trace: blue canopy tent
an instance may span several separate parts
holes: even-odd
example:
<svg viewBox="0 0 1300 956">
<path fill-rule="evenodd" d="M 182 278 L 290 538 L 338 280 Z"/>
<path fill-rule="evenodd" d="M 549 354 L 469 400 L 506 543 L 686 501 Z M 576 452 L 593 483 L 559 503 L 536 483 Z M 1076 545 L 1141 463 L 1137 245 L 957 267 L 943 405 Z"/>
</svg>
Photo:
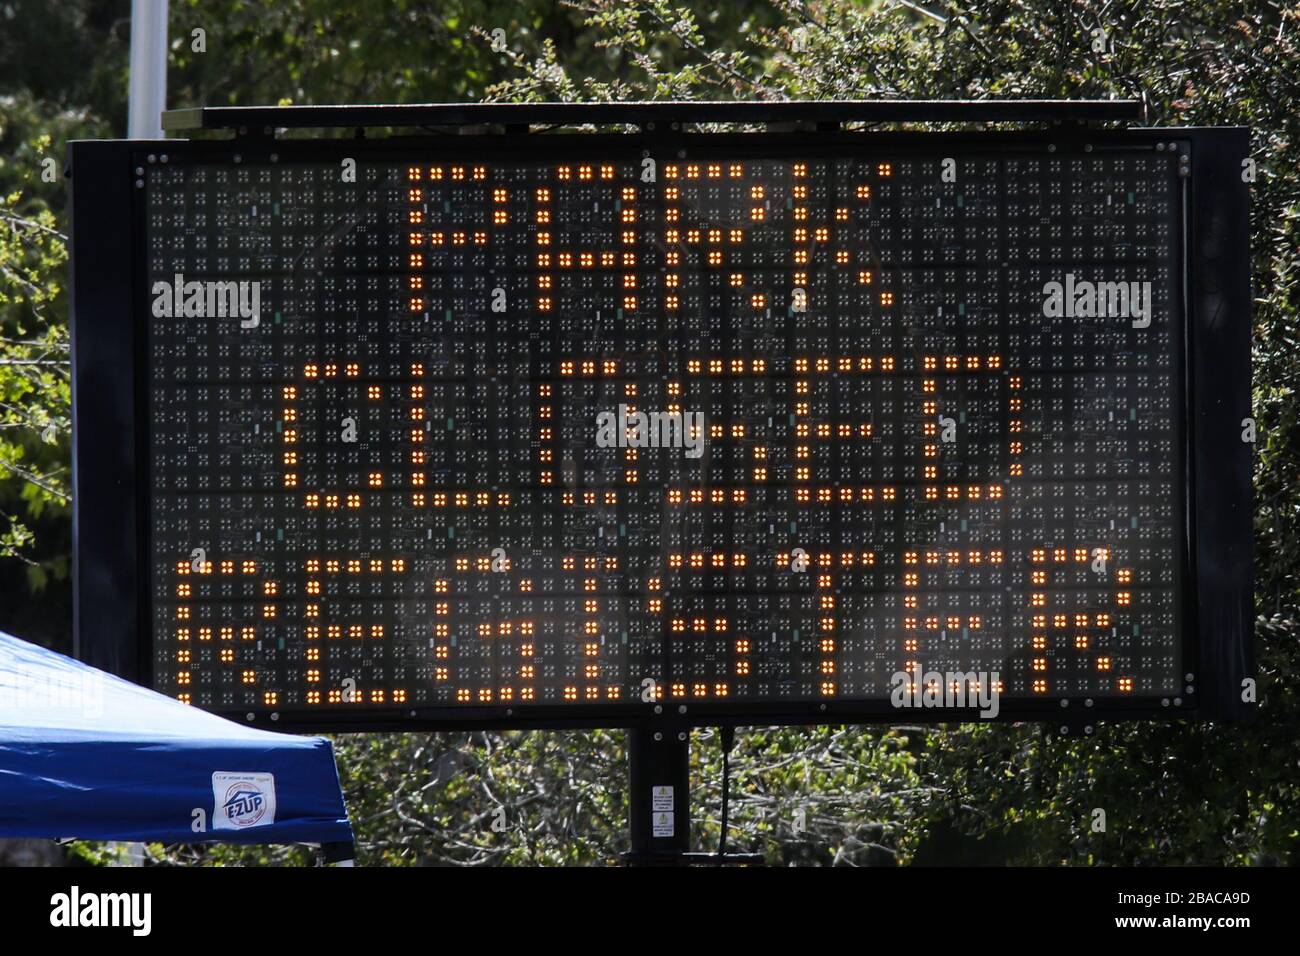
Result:
<svg viewBox="0 0 1300 956">
<path fill-rule="evenodd" d="M 0 632 L 0 836 L 178 843 L 320 843 L 332 861 L 351 860 L 353 837 L 329 740 L 317 737 L 302 737 L 243 727 L 9 635 Z"/>
</svg>

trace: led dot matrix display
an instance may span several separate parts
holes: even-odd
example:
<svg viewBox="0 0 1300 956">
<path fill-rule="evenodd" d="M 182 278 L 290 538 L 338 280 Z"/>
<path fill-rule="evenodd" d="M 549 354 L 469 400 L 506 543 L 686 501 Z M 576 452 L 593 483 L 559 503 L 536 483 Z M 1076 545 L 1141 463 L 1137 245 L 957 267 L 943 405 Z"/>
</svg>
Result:
<svg viewBox="0 0 1300 956">
<path fill-rule="evenodd" d="M 257 281 L 258 315 L 148 315 L 149 585 L 153 686 L 200 707 L 228 712 L 567 708 L 612 714 L 671 704 L 796 709 L 849 701 L 887 709 L 896 674 L 972 673 L 1009 700 L 1156 698 L 1181 692 L 1177 326 L 1182 300 L 1182 188 L 1173 151 L 973 151 L 945 154 L 869 147 L 805 150 L 552 151 L 546 156 L 426 149 L 361 160 L 355 182 L 344 182 L 337 160 L 177 161 L 148 170 L 144 206 L 149 302 L 188 282 Z M 1130 309 L 1090 309 L 1084 284 L 1123 283 Z M 671 448 L 640 440 L 636 414 L 668 415 Z M 1054 282 L 1075 296 L 1055 314 L 1044 289 Z M 599 440 L 612 415 L 616 442 Z"/>
</svg>

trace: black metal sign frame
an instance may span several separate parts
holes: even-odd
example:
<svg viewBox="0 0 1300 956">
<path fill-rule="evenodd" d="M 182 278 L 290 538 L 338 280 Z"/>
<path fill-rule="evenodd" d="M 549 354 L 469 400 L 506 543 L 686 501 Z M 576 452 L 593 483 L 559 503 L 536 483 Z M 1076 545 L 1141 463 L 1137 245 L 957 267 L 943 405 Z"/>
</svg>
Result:
<svg viewBox="0 0 1300 956">
<path fill-rule="evenodd" d="M 1185 288 L 1178 362 L 1185 402 L 1180 409 L 1182 498 L 1180 618 L 1189 692 L 1177 699 L 1083 700 L 1004 701 L 998 720 L 1040 720 L 1077 728 L 1096 720 L 1183 717 L 1242 719 L 1253 709 L 1242 701 L 1242 683 L 1253 676 L 1252 623 L 1251 457 L 1240 431 L 1250 412 L 1250 321 L 1248 195 L 1241 173 L 1249 136 L 1243 129 L 1095 130 L 1072 126 L 1042 132 L 937 134 L 844 132 L 732 134 L 685 133 L 661 123 L 658 129 L 624 134 L 580 134 L 584 151 L 676 148 L 696 155 L 743 146 L 752 156 L 797 145 L 802 155 L 884 143 L 899 153 L 953 149 L 1068 153 L 1117 146 L 1154 149 L 1170 143 L 1186 144 L 1190 161 L 1183 211 Z M 353 156 L 406 158 L 423 149 L 487 156 L 572 151 L 575 136 L 539 136 L 515 128 L 506 134 L 380 140 L 239 138 L 221 141 L 85 141 L 70 146 L 72 184 L 75 641 L 80 659 L 145 685 L 150 682 L 149 501 L 145 328 L 139 317 L 147 313 L 140 186 L 150 164 L 196 160 L 260 161 Z M 227 714 L 262 726 L 316 731 L 609 726 L 630 727 L 888 722 L 904 716 L 886 701 L 836 701 L 790 704 L 663 702 L 533 707 L 521 712 L 507 706 L 366 709 L 362 711 Z M 973 711 L 906 711 L 908 721 L 969 719 Z"/>
</svg>

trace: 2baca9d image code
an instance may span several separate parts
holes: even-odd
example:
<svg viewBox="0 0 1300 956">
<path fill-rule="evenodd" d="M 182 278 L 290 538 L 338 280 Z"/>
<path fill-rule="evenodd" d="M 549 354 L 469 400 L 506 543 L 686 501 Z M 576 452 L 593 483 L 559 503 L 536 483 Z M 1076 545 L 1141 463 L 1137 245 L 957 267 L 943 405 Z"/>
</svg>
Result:
<svg viewBox="0 0 1300 956">
<path fill-rule="evenodd" d="M 548 707 L 617 714 L 658 706 L 881 704 L 899 687 L 1018 700 L 1157 698 L 1182 692 L 1183 678 L 1179 316 L 1183 305 L 1183 182 L 1171 149 L 905 151 L 866 149 L 550 150 L 545 156 L 430 148 L 361 157 L 350 180 L 338 159 L 174 160 L 149 170 L 144 189 L 149 607 L 152 685 L 201 708 L 238 713 Z M 963 686 L 933 686 L 952 672 Z"/>
</svg>

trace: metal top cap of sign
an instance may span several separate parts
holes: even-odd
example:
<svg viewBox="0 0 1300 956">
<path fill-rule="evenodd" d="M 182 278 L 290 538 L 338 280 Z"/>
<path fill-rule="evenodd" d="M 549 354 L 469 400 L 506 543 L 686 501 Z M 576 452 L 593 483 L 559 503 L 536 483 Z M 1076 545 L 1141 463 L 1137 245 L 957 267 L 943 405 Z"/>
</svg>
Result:
<svg viewBox="0 0 1300 956">
<path fill-rule="evenodd" d="M 1048 100 L 1036 99 L 924 100 L 894 99 L 886 100 L 796 101 L 641 101 L 581 103 L 479 103 L 323 105 L 224 107 L 204 107 L 164 111 L 162 117 L 163 130 L 356 127 L 379 126 L 387 127 L 490 124 L 626 124 L 651 126 L 656 123 L 725 123 L 966 122 L 1124 121 L 1142 119 L 1142 104 L 1135 100 Z"/>
</svg>

